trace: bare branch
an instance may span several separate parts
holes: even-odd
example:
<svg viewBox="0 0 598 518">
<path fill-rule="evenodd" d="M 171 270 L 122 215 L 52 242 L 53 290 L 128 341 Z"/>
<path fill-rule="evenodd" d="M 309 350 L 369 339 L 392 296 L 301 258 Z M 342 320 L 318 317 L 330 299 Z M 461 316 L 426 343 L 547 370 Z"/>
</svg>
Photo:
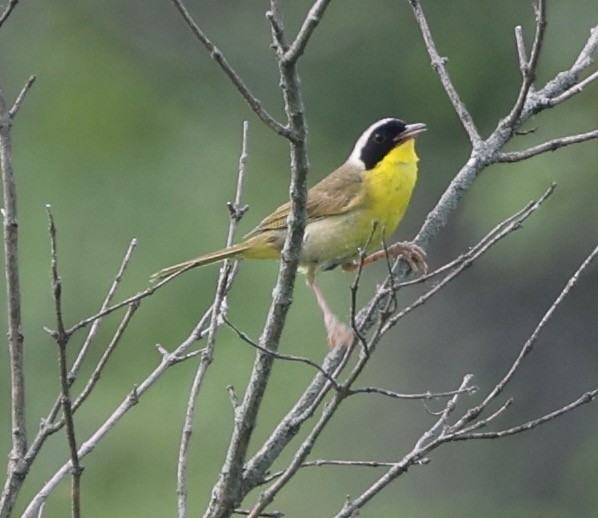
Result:
<svg viewBox="0 0 598 518">
<path fill-rule="evenodd" d="M 118 271 L 109 289 L 100 309 L 100 312 L 106 310 L 111 302 L 122 279 L 126 269 L 130 262 L 134 250 L 137 244 L 137 239 L 132 239 L 129 244 L 121 263 Z M 72 384 L 91 344 L 97 333 L 101 319 L 101 317 L 93 321 L 86 338 L 74 362 L 69 373 L 69 379 Z M 129 308 L 135 306 L 137 308 L 139 301 L 137 300 L 129 304 Z"/>
<path fill-rule="evenodd" d="M 454 395 L 446 404 L 438 419 L 417 441 L 412 450 L 399 462 L 393 464 L 387 472 L 358 497 L 352 500 L 348 499 L 340 512 L 335 515 L 335 518 L 349 518 L 353 516 L 370 500 L 386 487 L 394 480 L 401 475 L 406 472 L 408 468 L 421 462 L 425 455 L 447 440 L 442 435 L 449 416 L 455 408 L 459 397 L 465 390 L 471 380 L 472 375 L 465 375 L 461 384 Z"/>
<path fill-rule="evenodd" d="M 598 395 L 598 388 L 585 393 L 573 402 L 555 411 L 545 415 L 537 419 L 529 421 L 521 425 L 511 428 L 495 432 L 475 433 L 461 433 L 457 432 L 452 440 L 487 439 L 495 439 L 504 437 L 527 431 L 567 413 L 575 409 L 584 404 L 592 402 Z"/>
<path fill-rule="evenodd" d="M 364 387 L 350 390 L 349 395 L 357 394 L 369 394 L 373 393 L 382 395 L 397 399 L 410 400 L 426 400 L 450 397 L 465 392 L 471 395 L 477 392 L 478 388 L 475 386 L 468 386 L 461 391 L 433 392 L 429 391 L 422 393 L 416 393 L 410 394 L 400 393 L 377 387 Z"/>
<path fill-rule="evenodd" d="M 0 86 L 0 170 L 2 177 L 3 196 L 4 256 L 7 308 L 8 344 L 11 379 L 11 431 L 12 447 L 9 457 L 7 469 L 7 476 L 0 500 L 0 516 L 9 516 L 28 469 L 24 459 L 27 449 L 27 437 L 25 413 L 25 385 L 23 355 L 24 337 L 22 333 L 21 298 L 19 272 L 17 194 L 15 176 L 13 172 L 10 128 L 11 124 L 10 115 Z M 3 15 L 1 21 L 6 19 L 16 4 L 16 2 L 10 2 Z"/>
<path fill-rule="evenodd" d="M 253 347 L 264 353 L 272 356 L 276 359 L 287 361 L 303 363 L 317 370 L 333 385 L 336 390 L 340 390 L 338 382 L 323 368 L 318 364 L 308 358 L 285 354 L 267 349 L 248 337 L 247 334 L 239 329 L 226 318 L 225 319 L 225 323 L 237 334 L 239 338 Z"/>
<path fill-rule="evenodd" d="M 538 155 L 546 152 L 550 152 L 569 145 L 579 143 L 598 138 L 598 129 L 589 132 L 555 139 L 545 142 L 542 144 L 520 151 L 501 153 L 497 154 L 497 162 L 504 163 L 509 163 L 521 161 Z"/>
<path fill-rule="evenodd" d="M 388 467 L 395 466 L 396 462 L 363 461 L 334 460 L 319 459 L 305 462 L 301 465 L 301 468 L 310 467 L 332 466 L 353 467 L 367 467 L 371 468 Z M 276 479 L 282 475 L 285 471 L 278 471 L 265 477 L 262 483 L 264 484 Z"/>
<path fill-rule="evenodd" d="M 552 184 L 550 188 L 536 201 L 531 203 L 516 214 L 495 227 L 491 233 L 482 239 L 481 243 L 469 251 L 462 263 L 446 276 L 438 283 L 408 306 L 388 319 L 381 331 L 383 333 L 393 326 L 401 319 L 415 309 L 422 305 L 434 295 L 443 287 L 455 278 L 468 267 L 478 258 L 489 250 L 492 246 L 512 232 L 520 228 L 522 223 L 542 205 L 547 198 L 551 196 L 557 184 Z"/>
<path fill-rule="evenodd" d="M 289 129 L 293 137 L 290 141 L 291 166 L 290 199 L 291 208 L 287 223 L 287 233 L 282 250 L 279 272 L 271 303 L 259 341 L 259 345 L 269 351 L 277 351 L 288 311 L 290 307 L 306 222 L 307 176 L 309 165 L 305 143 L 307 129 L 296 61 L 288 62 L 283 59 L 284 25 L 278 0 L 270 0 L 270 18 L 280 75 L 280 82 Z M 270 378 L 274 356 L 262 351 L 257 351 L 249 382 L 235 421 L 225 461 L 218 480 L 213 489 L 211 499 L 205 517 L 216 518 L 237 507 L 242 499 L 241 485 L 244 475 L 243 471 L 249 444 L 266 387 Z"/>
<path fill-rule="evenodd" d="M 431 65 L 438 74 L 442 84 L 473 146 L 477 146 L 481 139 L 477 128 L 474 121 L 454 86 L 446 67 L 447 58 L 441 57 L 438 52 L 432 37 L 432 35 L 419 0 L 409 0 L 424 40 L 426 48 L 431 59 Z"/>
<path fill-rule="evenodd" d="M 69 338 L 65 331 L 62 313 L 62 285 L 58 270 L 57 243 L 55 222 L 52 214 L 50 205 L 46 205 L 49 221 L 51 260 L 52 284 L 57 326 L 57 330 L 53 335 L 58 345 L 59 375 L 61 391 L 61 405 L 63 409 L 67 440 L 71 462 L 72 484 L 71 488 L 72 514 L 73 518 L 79 518 L 81 513 L 80 508 L 80 480 L 83 469 L 80 464 L 78 455 L 72 405 L 70 394 L 70 386 L 68 376 L 68 368 L 66 350 Z"/>
<path fill-rule="evenodd" d="M 177 466 L 177 502 L 179 518 L 184 518 L 188 517 L 187 504 L 187 475 L 188 454 L 193 428 L 193 421 L 195 414 L 195 406 L 202 384 L 213 358 L 213 353 L 216 343 L 216 329 L 225 318 L 227 309 L 225 298 L 230 277 L 235 275 L 237 269 L 235 261 L 232 265 L 226 260 L 220 270 L 216 291 L 214 298 L 206 346 L 203 352 L 190 389 L 180 443 L 179 454 Z M 243 213 L 240 208 L 243 183 L 248 157 L 247 145 L 248 141 L 248 124 L 245 120 L 242 131 L 242 141 L 237 178 L 237 184 L 234 202 L 228 204 L 230 215 L 230 222 L 225 246 L 230 246 L 233 242 L 235 232 L 239 221 Z"/>
<path fill-rule="evenodd" d="M 555 106 L 582 92 L 584 88 L 593 82 L 598 79 L 598 70 L 583 80 L 573 86 L 561 94 L 557 96 L 552 98 L 549 102 L 550 106 Z"/>
<path fill-rule="evenodd" d="M 73 404 L 73 411 L 75 411 L 89 394 L 100 376 L 101 371 L 111 352 L 118 342 L 138 305 L 138 302 L 132 302 L 112 340 L 88 381 L 86 386 Z M 53 423 L 61 406 L 61 397 L 60 394 L 46 418 L 42 420 L 42 424 L 27 453 L 26 458 L 29 465 L 34 461 L 45 441 L 50 435 L 61 429 L 64 425 L 64 418 L 57 422 Z M 112 284 L 101 308 L 106 308 L 112 298 L 130 260 L 136 242 L 134 238 L 130 243 L 115 279 Z M 99 320 L 95 320 L 83 345 L 68 375 L 69 386 L 73 384 L 84 355 L 96 333 Z"/>
<path fill-rule="evenodd" d="M 131 320 L 139 306 L 139 303 L 132 303 L 128 308 L 119 325 L 113 337 L 102 355 L 84 388 L 73 403 L 73 413 L 77 410 L 89 395 L 92 391 L 95 385 L 100 378 L 102 371 L 111 355 L 120 341 Z"/>
<path fill-rule="evenodd" d="M 9 117 L 11 120 L 14 119 L 24 100 L 26 95 L 32 86 L 36 79 L 37 76 L 31 75 L 21 90 L 9 112 Z"/>
<path fill-rule="evenodd" d="M 212 311 L 211 307 L 203 316 L 184 341 L 171 354 L 161 355 L 161 360 L 157 367 L 137 385 L 133 389 L 130 393 L 96 431 L 84 442 L 79 446 L 78 457 L 82 459 L 94 450 L 99 443 L 126 414 L 130 410 L 136 405 L 151 386 L 158 381 L 167 369 L 181 361 L 184 352 L 199 339 L 207 334 Z M 69 461 L 62 466 L 45 484 L 29 503 L 21 518 L 35 518 L 40 507 L 52 491 L 71 470 L 71 462 Z"/>
<path fill-rule="evenodd" d="M 285 516 L 285 514 L 281 512 L 274 511 L 272 512 L 264 512 L 259 514 L 258 516 L 262 518 L 281 518 Z M 243 515 L 247 516 L 250 515 L 251 511 L 250 510 L 238 509 L 233 510 L 233 514 Z"/>
<path fill-rule="evenodd" d="M 298 58 L 302 55 L 308 42 L 316 27 L 319 23 L 323 15 L 331 0 L 316 0 L 309 11 L 297 36 L 284 56 L 285 61 L 290 62 L 296 62 Z"/>
<path fill-rule="evenodd" d="M 347 396 L 347 392 L 341 392 L 337 391 L 330 402 L 326 405 L 319 419 L 297 450 L 291 462 L 279 477 L 264 491 L 260 495 L 258 501 L 252 509 L 249 518 L 257 518 L 262 511 L 270 504 L 278 493 L 295 474 L 300 468 L 318 438 L 338 408 L 342 400 Z"/>
<path fill-rule="evenodd" d="M 519 25 L 516 29 L 517 46 L 520 64 L 520 69 L 522 77 L 522 82 L 517 99 L 511 111 L 506 120 L 505 125 L 512 128 L 517 126 L 527 98 L 536 76 L 536 72 L 538 61 L 544 38 L 545 30 L 547 24 L 546 17 L 545 3 L 544 0 L 537 0 L 537 4 L 534 7 L 536 18 L 536 27 L 534 40 L 530 54 L 529 60 L 526 59 L 521 27 Z"/>
<path fill-rule="evenodd" d="M 454 431 L 461 429 L 466 424 L 477 418 L 485 409 L 493 399 L 499 395 L 512 378 L 521 365 L 524 359 L 533 349 L 541 331 L 548 321 L 550 321 L 554 313 L 578 281 L 580 276 L 598 254 L 598 247 L 597 245 L 568 281 L 562 291 L 554 301 L 521 349 L 518 355 L 508 371 L 505 375 L 497 384 L 480 405 L 470 409 L 460 420 L 450 428 Z"/>
<path fill-rule="evenodd" d="M 216 62 L 231 81 L 245 100 L 254 113 L 271 129 L 276 133 L 288 139 L 293 140 L 295 136 L 292 131 L 282 125 L 271 116 L 263 107 L 261 103 L 251 92 L 240 77 L 228 62 L 221 52 L 207 37 L 195 22 L 181 0 L 171 0 L 174 5 L 196 37 L 209 53 L 211 58 Z"/>
<path fill-rule="evenodd" d="M 0 27 L 1 27 L 11 14 L 13 10 L 19 2 L 19 0 L 9 0 L 5 9 L 1 15 L 0 16 Z"/>
</svg>

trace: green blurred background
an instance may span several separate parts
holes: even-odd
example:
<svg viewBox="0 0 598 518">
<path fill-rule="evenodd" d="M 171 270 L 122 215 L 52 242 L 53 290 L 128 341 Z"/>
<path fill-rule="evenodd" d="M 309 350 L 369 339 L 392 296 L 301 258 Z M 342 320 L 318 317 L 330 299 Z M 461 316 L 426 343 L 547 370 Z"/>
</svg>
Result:
<svg viewBox="0 0 598 518">
<path fill-rule="evenodd" d="M 289 179 L 288 146 L 260 123 L 192 35 L 169 1 L 30 0 L 19 5 L 0 32 L 0 73 L 6 98 L 13 100 L 30 73 L 38 77 L 13 126 L 13 153 L 18 186 L 29 431 L 33 433 L 58 393 L 56 346 L 41 327 L 55 325 L 50 288 L 46 203 L 52 204 L 59 231 L 59 256 L 67 324 L 96 312 L 131 237 L 140 240 L 119 295 L 121 299 L 144 288 L 154 270 L 223 245 L 228 224 L 226 202 L 234 196 L 242 120 L 249 119 L 249 160 L 243 199 L 251 208 L 241 223 L 239 235 L 251 229 L 265 214 L 286 199 Z M 481 390 L 472 403 L 497 382 L 565 282 L 597 242 L 597 144 L 590 142 L 515 165 L 494 166 L 483 173 L 428 252 L 432 268 L 441 265 L 476 243 L 491 227 L 542 193 L 553 180 L 560 186 L 541 211 L 428 304 L 403 321 L 377 351 L 360 382 L 404 392 L 451 390 L 470 372 Z M 301 61 L 300 71 L 309 127 L 310 185 L 344 161 L 359 133 L 379 117 L 396 116 L 429 124 L 429 132 L 418 141 L 421 162 L 419 186 L 397 237 L 410 240 L 468 154 L 468 141 L 430 65 L 407 1 L 333 1 Z M 499 441 L 452 444 L 433 453 L 431 465 L 411 470 L 364 509 L 363 516 L 589 517 L 597 514 L 598 444 L 597 408 L 594 403 L 531 433 Z M 187 396 L 197 359 L 174 366 L 84 462 L 82 503 L 85 517 L 175 516 L 175 463 Z M 436 2 L 423 1 L 440 52 L 450 58 L 449 72 L 485 136 L 515 100 L 519 80 L 513 28 L 522 23 L 528 43 L 534 31 L 531 1 L 480 2 L 472 0 Z M 555 409 L 595 386 L 598 378 L 598 268 L 594 264 L 549 325 L 505 395 L 516 400 L 495 426 L 505 428 Z M 86 406 L 76 415 L 78 440 L 85 440 L 159 360 L 154 343 L 174 349 L 211 302 L 218 268 L 193 271 L 144 302 Z M 422 404 L 362 395 L 347 402 L 315 448 L 311 458 L 393 460 L 401 458 L 433 419 Z M 204 508 L 228 441 L 233 416 L 225 387 L 233 384 L 241 394 L 249 373 L 254 351 L 224 328 L 199 403 L 189 467 L 190 510 L 195 516 Z M 265 13 L 267 2 L 189 1 L 191 12 L 269 111 L 282 119 L 282 105 Z M 364 468 L 306 468 L 272 506 L 294 517 L 329 516 L 341 507 L 346 495 L 356 496 L 382 473 Z M 549 2 L 547 40 L 540 61 L 539 85 L 572 64 L 598 17 L 595 0 Z M 229 298 L 230 318 L 253 338 L 259 335 L 278 268 L 275 263 L 245 262 Z M 548 139 L 595 128 L 598 117 L 598 89 L 595 83 L 576 98 L 532 120 L 537 132 L 517 139 L 510 149 L 524 148 Z M 280 349 L 320 361 L 326 352 L 323 328 L 311 295 L 300 280 Z M 304 366 L 278 363 L 253 441 L 255 450 L 314 373 Z M 17 505 L 17 515 L 43 482 L 66 460 L 66 440 L 62 434 L 50 440 L 32 470 Z M 0 450 L 5 456 L 10 448 L 8 348 L 0 352 Z M 347 316 L 351 276 L 336 271 L 320 281 L 336 311 Z M 75 388 L 79 388 L 117 326 L 119 315 L 106 319 Z M 69 482 L 64 482 L 49 498 L 46 517 L 68 516 Z M 293 35 L 311 2 L 284 2 L 287 30 Z M 360 298 L 364 302 L 384 275 L 384 265 L 366 272 Z M 72 358 L 84 337 L 80 332 L 70 343 Z M 402 295 L 407 304 L 416 291 Z"/>
</svg>

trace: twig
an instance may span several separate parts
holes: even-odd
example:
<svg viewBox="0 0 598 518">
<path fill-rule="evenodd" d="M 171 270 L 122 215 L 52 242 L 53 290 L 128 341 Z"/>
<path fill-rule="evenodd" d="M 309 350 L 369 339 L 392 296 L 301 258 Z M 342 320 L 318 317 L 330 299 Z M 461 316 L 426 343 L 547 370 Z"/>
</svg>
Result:
<svg viewBox="0 0 598 518">
<path fill-rule="evenodd" d="M 206 336 L 212 312 L 211 307 L 203 316 L 184 341 L 171 353 L 161 355 L 161 360 L 157 367 L 137 385 L 133 389 L 113 412 L 95 432 L 84 442 L 79 446 L 78 457 L 82 459 L 94 450 L 99 443 L 116 425 L 140 400 L 147 390 L 157 382 L 168 368 L 180 362 L 184 352 L 196 342 L 199 337 Z M 56 471 L 29 503 L 21 518 L 35 518 L 40 507 L 52 491 L 71 470 L 71 462 L 69 461 Z"/>
<path fill-rule="evenodd" d="M 281 518 L 285 516 L 285 514 L 281 512 L 274 511 L 272 512 L 267 512 L 261 513 L 257 516 L 264 518 Z M 251 511 L 249 510 L 239 509 L 235 509 L 232 514 L 245 515 L 249 515 Z"/>
<path fill-rule="evenodd" d="M 279 2 L 271 0 L 269 19 L 271 23 L 278 64 L 285 111 L 288 122 L 291 163 L 290 201 L 291 206 L 287 224 L 287 233 L 281 253 L 280 268 L 271 303 L 259 341 L 260 346 L 269 351 L 277 351 L 292 298 L 306 221 L 307 177 L 309 166 L 305 142 L 307 131 L 299 78 L 295 61 L 291 62 L 283 60 L 284 28 Z M 257 350 L 249 382 L 235 420 L 232 435 L 220 476 L 212 491 L 212 495 L 205 516 L 207 518 L 219 516 L 238 507 L 242 498 L 241 483 L 244 476 L 243 470 L 249 445 L 275 358 L 270 354 Z"/>
<path fill-rule="evenodd" d="M 333 460 L 318 459 L 319 460 L 308 461 L 301 464 L 301 468 L 310 467 L 332 466 L 355 467 L 368 467 L 372 468 L 387 467 L 395 466 L 395 462 L 364 461 Z M 271 474 L 264 478 L 262 485 L 270 482 L 281 476 L 285 472 L 281 470 Z"/>
<path fill-rule="evenodd" d="M 130 304 L 113 337 L 102 355 L 84 388 L 75 400 L 73 404 L 73 413 L 77 410 L 89 395 L 92 391 L 95 385 L 100 378 L 102 371 L 111 355 L 120 341 L 131 320 L 139 306 L 139 302 Z"/>
<path fill-rule="evenodd" d="M 288 62 L 296 62 L 298 58 L 302 55 L 309 40 L 313 32 L 323 16 L 325 11 L 331 0 L 316 0 L 310 9 L 294 41 L 284 55 L 284 60 Z"/>
<path fill-rule="evenodd" d="M 412 400 L 426 400 L 450 397 L 465 392 L 471 395 L 477 392 L 478 388 L 475 386 L 467 386 L 464 390 L 460 391 L 433 392 L 429 391 L 422 393 L 414 393 L 412 394 L 400 393 L 377 387 L 363 387 L 355 389 L 351 389 L 349 393 L 350 395 L 357 394 L 369 394 L 373 393 L 382 395 L 397 399 Z"/>
<path fill-rule="evenodd" d="M 280 353 L 281 352 L 273 351 L 267 349 L 248 337 L 247 334 L 239 329 L 225 317 L 224 321 L 238 336 L 242 340 L 253 347 L 264 353 L 272 356 L 277 359 L 287 361 L 303 363 L 317 370 L 333 385 L 336 390 L 340 390 L 338 382 L 323 368 L 318 364 L 308 358 Z"/>
<path fill-rule="evenodd" d="M 9 17 L 11 14 L 13 10 L 19 2 L 19 0 L 9 0 L 5 9 L 1 15 L 0 16 L 0 29 L 4 23 Z"/>
<path fill-rule="evenodd" d="M 594 81 L 598 79 L 598 70 L 586 78 L 573 86 L 561 94 L 552 98 L 549 103 L 551 106 L 555 106 L 582 92 L 584 88 Z"/>
<path fill-rule="evenodd" d="M 351 297 L 350 316 L 351 326 L 354 333 L 361 345 L 363 354 L 367 356 L 369 354 L 367 346 L 367 342 L 356 323 L 357 307 L 357 296 L 365 259 L 366 259 L 368 249 L 379 222 L 374 221 L 372 225 L 372 229 L 364 246 L 360 251 L 356 274 L 350 288 Z"/>
<path fill-rule="evenodd" d="M 563 147 L 573 144 L 579 143 L 598 138 L 598 129 L 589 132 L 555 139 L 548 141 L 536 146 L 520 151 L 501 153 L 497 154 L 497 162 L 504 163 L 509 163 L 521 161 L 538 155 L 547 152 L 551 152 Z"/>
<path fill-rule="evenodd" d="M 70 394 L 70 386 L 68 378 L 68 368 L 66 352 L 69 337 L 66 333 L 62 313 L 62 283 L 58 271 L 56 228 L 50 205 L 46 205 L 49 220 L 52 284 L 57 326 L 57 330 L 53 335 L 58 345 L 59 375 L 61 390 L 61 404 L 63 411 L 71 463 L 72 487 L 71 485 L 72 514 L 73 518 L 79 518 L 81 513 L 80 506 L 80 481 L 83 470 L 78 455 L 72 405 Z"/>
<path fill-rule="evenodd" d="M 27 437 L 25 413 L 25 385 L 23 355 L 24 337 L 22 333 L 21 300 L 19 273 L 17 200 L 16 182 L 12 164 L 11 136 L 10 132 L 11 122 L 5 99 L 0 85 L 0 171 L 2 176 L 3 198 L 3 207 L 2 212 L 4 231 L 4 259 L 6 286 L 7 312 L 7 332 L 11 381 L 11 434 L 12 446 L 8 461 L 7 476 L 0 500 L 0 517 L 6 517 L 10 514 L 28 469 L 24 459 L 27 449 Z M 2 22 L 6 19 L 17 2 L 13 1 L 7 7 L 2 17 Z"/>
<path fill-rule="evenodd" d="M 525 47 L 523 41 L 522 31 L 520 25 L 515 30 L 522 82 L 517 99 L 505 122 L 506 126 L 514 129 L 517 127 L 529 93 L 535 79 L 537 66 L 544 38 L 545 31 L 547 23 L 546 16 L 545 4 L 544 0 L 537 0 L 537 3 L 534 7 L 536 19 L 536 27 L 534 40 L 530 54 L 529 61 L 525 56 Z"/>
<path fill-rule="evenodd" d="M 383 329 L 381 330 L 382 334 L 397 323 L 401 319 L 418 307 L 422 305 L 447 284 L 453 280 L 473 263 L 478 258 L 489 250 L 492 246 L 512 232 L 520 228 L 522 223 L 542 205 L 552 194 L 557 185 L 553 183 L 542 196 L 536 201 L 529 204 L 515 215 L 508 218 L 502 223 L 496 226 L 491 233 L 482 239 L 482 245 L 478 245 L 468 252 L 461 264 L 448 274 L 438 283 L 425 293 L 419 297 L 410 305 L 394 315 L 386 322 Z"/>
<path fill-rule="evenodd" d="M 226 310 L 225 298 L 230 277 L 236 273 L 236 268 L 231 266 L 226 260 L 220 270 L 213 303 L 206 347 L 204 349 L 190 389 L 180 443 L 177 467 L 177 505 L 179 518 L 184 518 L 188 517 L 187 504 L 187 473 L 188 455 L 193 428 L 193 421 L 195 414 L 195 405 L 208 368 L 213 359 L 213 353 L 216 343 L 216 329 L 225 318 Z M 241 208 L 241 195 L 248 157 L 247 145 L 248 139 L 248 122 L 244 121 L 242 131 L 242 142 L 237 177 L 237 184 L 234 202 L 228 204 L 230 215 L 230 221 L 226 243 L 227 247 L 232 244 L 237 225 L 244 212 Z"/>
<path fill-rule="evenodd" d="M 355 516 L 364 505 L 381 491 L 388 486 L 391 482 L 404 473 L 412 466 L 422 462 L 424 456 L 447 440 L 442 434 L 449 416 L 455 408 L 459 397 L 467 387 L 471 379 L 471 375 L 465 375 L 461 384 L 452 398 L 448 400 L 439 418 L 425 433 L 420 436 L 412 450 L 399 462 L 392 465 L 388 471 L 358 497 L 352 500 L 348 499 L 340 512 L 335 515 L 335 518 L 349 518 Z"/>
<path fill-rule="evenodd" d="M 329 386 L 325 377 L 319 373 L 293 408 L 289 411 L 252 459 L 246 463 L 245 469 L 244 490 L 248 491 L 258 485 L 264 480 L 267 469 L 296 434 L 301 425 L 311 416 L 326 394 Z M 500 239 L 516 228 L 550 196 L 555 188 L 553 184 L 539 200 L 531 203 L 504 223 L 494 228 L 492 238 L 486 237 L 482 240 L 485 246 L 473 247 L 478 253 L 464 261 L 463 270 Z M 342 383 L 332 400 L 327 406 L 321 419 L 326 421 L 331 418 L 343 398 L 351 394 L 350 387 L 368 361 L 368 357 L 362 355 L 346 381 Z M 295 473 L 309 451 L 310 441 L 319 435 L 320 420 L 297 452 L 293 462 L 285 471 L 287 480 Z M 335 371 L 334 378 L 337 379 L 337 373 L 345 364 L 351 351 L 345 352 L 335 349 L 325 358 L 322 368 L 328 372 Z M 382 335 L 380 326 L 369 342 L 368 349 L 370 353 Z M 274 488 L 271 492 L 266 494 L 262 503 L 272 498 L 278 489 Z"/>
<path fill-rule="evenodd" d="M 176 348 L 173 352 L 169 353 L 159 346 L 161 361 L 131 392 L 95 432 L 80 447 L 78 451 L 79 460 L 83 458 L 94 450 L 97 445 L 138 402 L 148 389 L 158 381 L 167 369 L 184 360 L 200 354 L 202 350 L 186 354 L 184 353 L 200 339 L 207 335 L 213 309 L 210 307 L 185 339 Z M 60 468 L 44 485 L 29 503 L 21 518 L 34 518 L 50 493 L 70 471 L 71 465 L 70 460 Z M 25 460 L 27 467 L 39 452 L 41 446 L 47 437 L 46 424 L 42 422 L 41 430 L 36 439 L 27 453 Z M 148 296 L 165 283 L 164 281 L 128 300 L 128 305 Z M 226 290 L 230 289 L 233 278 L 229 278 Z M 126 305 L 120 302 L 119 307 Z M 113 305 L 112 310 L 116 309 Z"/>
<path fill-rule="evenodd" d="M 491 401 L 499 395 L 512 378 L 521 365 L 524 359 L 533 349 L 541 331 L 546 324 L 552 317 L 555 311 L 560 305 L 576 284 L 580 276 L 598 254 L 598 246 L 596 246 L 568 281 L 561 292 L 544 315 L 528 339 L 523 345 L 518 355 L 505 375 L 497 384 L 494 388 L 478 406 L 472 408 L 456 423 L 451 428 L 451 430 L 459 430 L 466 424 L 477 418 L 485 409 Z"/>
<path fill-rule="evenodd" d="M 61 397 L 60 394 L 46 418 L 42 420 L 42 424 L 26 455 L 27 462 L 31 464 L 36 457 L 47 438 L 61 429 L 64 425 L 64 418 L 56 422 L 54 421 L 61 406 Z M 133 250 L 136 245 L 136 241 L 134 238 L 130 243 L 121 264 L 118 272 L 101 307 L 106 308 L 112 298 L 130 260 Z M 84 355 L 96 333 L 99 320 L 95 320 L 79 353 L 68 374 L 69 386 L 73 384 Z M 75 412 L 82 402 L 89 394 L 93 385 L 99 378 L 103 365 L 103 360 L 101 359 L 86 386 L 73 404 L 73 412 Z M 116 345 L 131 317 L 130 313 L 139 306 L 139 301 L 131 303 L 112 341 L 103 357 Z"/>
<path fill-rule="evenodd" d="M 598 388 L 585 393 L 573 402 L 555 411 L 545 415 L 537 419 L 529 421 L 521 425 L 500 431 L 479 433 L 465 433 L 457 432 L 452 439 L 456 441 L 462 440 L 479 439 L 495 439 L 504 437 L 530 430 L 540 425 L 552 420 L 577 408 L 582 405 L 592 402 L 598 395 Z"/>
<path fill-rule="evenodd" d="M 137 244 L 137 239 L 132 239 L 129 244 L 117 273 L 109 289 L 100 309 L 101 312 L 106 309 L 112 300 L 121 281 L 125 271 L 131 259 L 134 250 Z M 82 347 L 74 362 L 69 374 L 69 379 L 73 382 L 85 356 L 88 349 L 96 335 L 101 321 L 101 317 L 93 321 L 93 322 Z M 136 300 L 129 304 L 129 308 L 134 306 L 137 307 L 140 301 Z"/>
<path fill-rule="evenodd" d="M 257 518 L 262 511 L 272 502 L 277 494 L 296 473 L 300 469 L 302 464 L 320 435 L 338 408 L 342 400 L 347 396 L 347 392 L 343 392 L 337 391 L 330 402 L 326 405 L 318 421 L 301 444 L 295 453 L 292 460 L 280 476 L 265 490 L 260 495 L 258 501 L 251 510 L 248 518 Z"/>
<path fill-rule="evenodd" d="M 463 126 L 469 137 L 471 144 L 475 147 L 482 141 L 475 123 L 469 112 L 460 97 L 451 80 L 446 67 L 447 58 L 441 57 L 438 52 L 432 37 L 432 35 L 419 0 L 409 0 L 425 43 L 426 48 L 431 59 L 431 64 L 433 68 L 438 74 L 442 84 Z"/>
<path fill-rule="evenodd" d="M 267 471 L 274 461 L 297 433 L 302 424 L 311 417 L 332 386 L 327 377 L 318 373 L 295 404 L 281 420 L 275 429 L 253 457 L 247 462 L 244 474 L 244 486 L 246 492 L 254 488 L 264 479 Z M 321 367 L 334 379 L 342 369 L 349 357 L 351 351 L 341 348 L 335 348 L 326 356 Z"/>
<path fill-rule="evenodd" d="M 195 22 L 181 0 L 171 0 L 174 5 L 196 37 L 206 49 L 212 59 L 216 62 L 231 81 L 245 100 L 255 114 L 271 129 L 276 133 L 288 139 L 292 139 L 296 137 L 289 129 L 278 122 L 264 109 L 261 103 L 251 92 L 237 73 L 231 66 L 218 48 L 212 43 Z"/>
<path fill-rule="evenodd" d="M 37 76 L 31 75 L 24 85 L 8 113 L 10 120 L 14 119 L 24 100 L 26 95 L 32 86 L 36 79 Z M 1 27 L 1 21 L 0 24 Z"/>
<path fill-rule="evenodd" d="M 69 336 L 81 329 L 86 327 L 96 321 L 122 308 L 141 301 L 141 300 L 150 296 L 165 285 L 171 281 L 181 273 L 181 272 L 167 278 L 132 296 L 118 303 L 100 310 L 95 314 L 80 321 L 65 331 Z"/>
</svg>

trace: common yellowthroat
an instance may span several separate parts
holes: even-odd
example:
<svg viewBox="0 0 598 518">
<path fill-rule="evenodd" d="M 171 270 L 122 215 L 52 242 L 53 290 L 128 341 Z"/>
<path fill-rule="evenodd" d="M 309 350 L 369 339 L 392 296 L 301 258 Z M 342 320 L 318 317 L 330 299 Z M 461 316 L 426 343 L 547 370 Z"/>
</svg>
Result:
<svg viewBox="0 0 598 518">
<path fill-rule="evenodd" d="M 358 257 L 361 250 L 369 251 L 379 246 L 397 227 L 407 208 L 416 182 L 418 158 L 415 151 L 414 138 L 427 129 L 424 123 L 407 124 L 398 119 L 386 118 L 372 124 L 359 138 L 345 163 L 310 189 L 307 194 L 307 219 L 300 259 L 300 269 L 307 275 L 307 283 L 313 291 L 324 318 L 330 346 L 349 345 L 354 337 L 351 329 L 339 321 L 329 308 L 315 281 L 316 272 L 330 270 L 340 265 L 345 271 L 355 271 L 359 266 Z M 290 203 L 285 203 L 268 216 L 240 243 L 161 270 L 152 276 L 152 280 L 166 277 L 181 271 L 231 258 L 278 259 L 286 237 Z M 401 242 L 389 247 L 387 251 L 378 251 L 366 257 L 362 264 L 367 264 L 385 257 L 387 253 L 395 257 L 400 255 L 409 262 L 412 269 L 426 272 L 425 252 L 413 243 Z"/>
</svg>

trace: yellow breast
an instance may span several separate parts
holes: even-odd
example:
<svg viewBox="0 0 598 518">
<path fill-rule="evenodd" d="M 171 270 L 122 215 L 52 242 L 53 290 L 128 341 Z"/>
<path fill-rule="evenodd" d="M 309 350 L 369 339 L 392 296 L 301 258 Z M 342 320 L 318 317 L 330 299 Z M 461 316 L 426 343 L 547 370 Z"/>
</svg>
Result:
<svg viewBox="0 0 598 518">
<path fill-rule="evenodd" d="M 382 239 L 387 237 L 395 230 L 402 218 L 407 208 L 417 179 L 417 165 L 418 159 L 414 147 L 414 140 L 410 139 L 387 154 L 383 160 L 373 169 L 365 173 L 365 186 L 366 194 L 365 207 L 372 220 L 376 220 L 380 229 L 373 237 L 373 247 L 378 246 Z"/>
</svg>

